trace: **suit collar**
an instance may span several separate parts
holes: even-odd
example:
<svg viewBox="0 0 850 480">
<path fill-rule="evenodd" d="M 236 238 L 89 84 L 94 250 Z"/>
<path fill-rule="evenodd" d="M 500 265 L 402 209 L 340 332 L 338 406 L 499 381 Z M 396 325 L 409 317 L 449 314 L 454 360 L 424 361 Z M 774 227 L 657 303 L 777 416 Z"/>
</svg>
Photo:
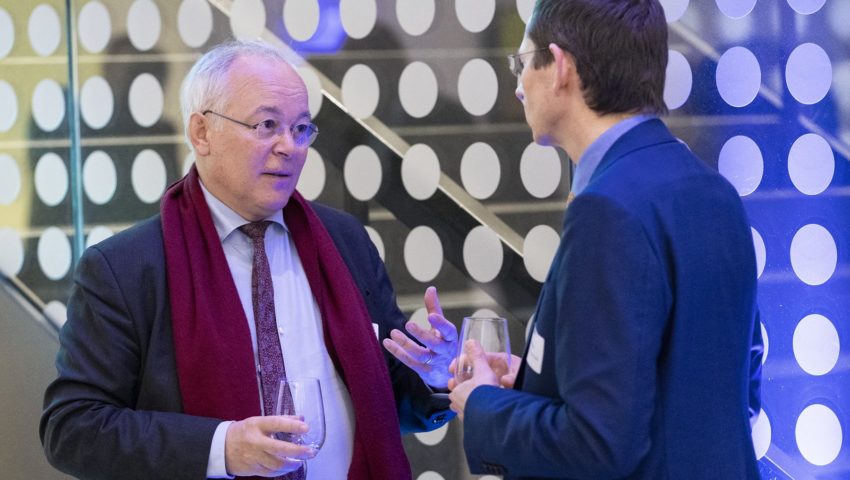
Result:
<svg viewBox="0 0 850 480">
<path fill-rule="evenodd" d="M 617 139 L 611 147 L 605 154 L 599 164 L 593 173 L 588 184 L 592 184 L 602 173 L 614 164 L 621 158 L 641 149 L 665 143 L 676 142 L 681 142 L 674 137 L 663 122 L 657 118 L 653 118 L 638 125 L 627 132 Z"/>
</svg>

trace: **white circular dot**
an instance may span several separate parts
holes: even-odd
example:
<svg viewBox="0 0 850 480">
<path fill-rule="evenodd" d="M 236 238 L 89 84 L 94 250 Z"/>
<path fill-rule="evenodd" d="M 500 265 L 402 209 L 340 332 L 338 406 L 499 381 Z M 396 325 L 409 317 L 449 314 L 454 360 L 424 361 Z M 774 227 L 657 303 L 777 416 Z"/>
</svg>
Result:
<svg viewBox="0 0 850 480">
<path fill-rule="evenodd" d="M 136 123 L 143 127 L 149 127 L 158 122 L 162 115 L 164 106 L 164 96 L 162 88 L 157 79 L 151 73 L 142 73 L 134 79 L 130 86 L 128 98 L 130 112 Z"/>
<path fill-rule="evenodd" d="M 804 458 L 813 465 L 822 466 L 832 463 L 840 452 L 843 439 L 842 425 L 837 415 L 827 406 L 820 404 L 812 404 L 805 408 L 798 418 L 795 428 L 795 436 L 797 445 Z"/>
<path fill-rule="evenodd" d="M 462 68 L 458 78 L 458 93 L 460 101 L 465 110 L 474 116 L 480 116 L 489 112 L 495 104 L 498 94 L 498 81 L 495 71 L 487 61 L 479 58 L 475 58 L 467 62 Z"/>
<path fill-rule="evenodd" d="M 434 446 L 440 443 L 445 438 L 448 431 L 448 423 L 439 428 L 428 432 L 414 433 L 415 437 L 423 444 L 427 446 Z M 424 327 L 430 329 L 430 324 Z M 427 314 L 426 316 L 426 324 L 427 322 Z"/>
<path fill-rule="evenodd" d="M 131 171 L 131 181 L 134 191 L 139 199 L 145 203 L 153 203 L 159 200 L 166 187 L 167 175 L 164 163 L 160 155 L 155 151 L 151 149 L 144 149 L 135 157 Z"/>
<path fill-rule="evenodd" d="M 809 15 L 815 13 L 821 9 L 825 5 L 826 0 L 788 0 L 788 4 L 798 13 L 804 15 Z M 841 3 L 840 1 L 835 3 Z"/>
<path fill-rule="evenodd" d="M 36 191 L 38 196 L 45 205 L 52 207 L 58 205 L 64 200 L 69 188 L 69 174 L 65 163 L 59 155 L 52 152 L 48 152 L 41 156 L 36 165 L 34 173 L 34 180 Z"/>
<path fill-rule="evenodd" d="M 407 65 L 401 74 L 398 85 L 399 97 L 403 109 L 411 116 L 415 118 L 422 118 L 428 115 L 435 106 L 438 96 L 438 84 L 436 76 L 432 69 L 426 63 L 417 61 Z"/>
<path fill-rule="evenodd" d="M 796 361 L 807 374 L 818 376 L 823 375 L 831 371 L 838 361 L 840 350 L 840 342 L 837 330 L 830 320 L 820 314 L 809 314 L 798 323 L 793 335 L 793 350 Z"/>
<path fill-rule="evenodd" d="M 801 103 L 809 105 L 817 103 L 825 97 L 831 86 L 833 77 L 832 64 L 827 54 L 822 47 L 813 43 L 805 43 L 795 48 L 789 56 L 785 70 L 785 77 L 788 88 L 793 97 Z"/>
<path fill-rule="evenodd" d="M 525 237 L 523 245 L 523 258 L 526 269 L 532 278 L 540 282 L 544 281 L 556 252 L 560 241 L 559 235 L 553 228 L 546 225 L 538 225 L 531 229 Z"/>
<path fill-rule="evenodd" d="M 23 242 L 18 232 L 13 229 L 5 227 L 0 227 L 0 271 L 8 276 L 17 276 L 23 266 L 24 256 Z"/>
<path fill-rule="evenodd" d="M 535 0 L 516 0 L 516 4 L 517 12 L 523 22 L 527 23 L 533 11 Z"/>
<path fill-rule="evenodd" d="M 195 159 L 193 151 L 190 151 L 184 159 L 182 165 L 181 171 L 183 176 L 189 173 L 190 169 L 194 164 Z"/>
<path fill-rule="evenodd" d="M 404 259 L 406 267 L 413 278 L 424 283 L 432 281 L 437 275 L 442 267 L 443 257 L 443 247 L 438 235 L 428 226 L 417 226 L 410 232 L 405 240 L 404 249 Z"/>
<path fill-rule="evenodd" d="M 761 332 L 763 347 L 764 348 L 762 357 L 761 362 L 763 364 L 765 363 L 768 356 L 769 350 L 769 337 L 766 329 L 763 323 L 760 323 Z"/>
<path fill-rule="evenodd" d="M 117 187 L 117 176 L 114 164 L 110 156 L 101 150 L 97 150 L 88 155 L 83 167 L 83 182 L 84 190 L 89 200 L 98 205 L 102 205 L 108 202 L 113 196 Z"/>
<path fill-rule="evenodd" d="M 477 480 L 501 480 L 500 477 L 498 477 L 490 475 L 484 475 L 486 476 L 479 477 L 479 479 Z"/>
<path fill-rule="evenodd" d="M 266 18 L 266 13 L 265 6 L 262 0 L 234 0 L 231 7 L 230 26 L 235 38 L 239 40 L 255 40 L 260 38 L 265 30 Z"/>
<path fill-rule="evenodd" d="M 536 198 L 546 198 L 554 193 L 561 181 L 561 162 L 555 147 L 542 146 L 532 142 L 523 151 L 520 162 L 520 171 L 522 183 L 527 191 Z"/>
<path fill-rule="evenodd" d="M 429 199 L 437 190 L 441 174 L 439 159 L 433 149 L 425 144 L 417 144 L 409 147 L 402 160 L 401 171 L 402 181 L 406 190 L 414 199 L 421 200 Z"/>
<path fill-rule="evenodd" d="M 718 170 L 736 189 L 740 196 L 749 195 L 757 189 L 763 177 L 764 167 L 763 157 L 761 151 L 756 143 L 748 137 L 739 135 L 731 138 L 723 145 L 719 154 L 718 165 Z"/>
<path fill-rule="evenodd" d="M 482 283 L 487 283 L 493 280 L 500 272 L 504 261 L 503 246 L 498 236 L 488 227 L 480 225 L 472 229 L 464 240 L 463 253 L 464 264 L 470 276 L 476 281 Z"/>
<path fill-rule="evenodd" d="M 135 0 L 128 11 L 127 20 L 127 34 L 132 45 L 139 51 L 146 51 L 151 49 L 155 45 L 159 38 L 162 26 L 161 21 L 160 12 L 156 4 L 150 0 Z"/>
<path fill-rule="evenodd" d="M 379 157 L 372 148 L 364 145 L 360 145 L 355 147 L 351 150 L 346 158 L 344 165 L 344 180 L 347 187 L 354 198 L 361 201 L 367 201 L 373 198 L 380 188 L 382 180 L 382 166 Z"/>
<path fill-rule="evenodd" d="M 2 59 L 10 53 L 14 45 L 15 39 L 15 33 L 14 24 L 11 17 L 7 11 L 0 6 L 0 59 Z"/>
<path fill-rule="evenodd" d="M 793 237 L 790 249 L 790 258 L 792 267 L 798 278 L 805 283 L 811 285 L 820 285 L 826 282 L 834 273 L 837 263 L 837 248 L 833 237 L 823 226 L 815 224 L 808 224 L 799 229 Z"/>
<path fill-rule="evenodd" d="M 756 3 L 756 0 L 716 0 L 717 5 L 721 12 L 730 18 L 737 19 L 744 17 L 752 11 Z"/>
<path fill-rule="evenodd" d="M 321 81 L 315 72 L 307 66 L 298 68 L 298 72 L 305 84 L 308 95 L 308 106 L 310 114 L 314 118 L 317 116 L 321 108 L 323 100 Z"/>
<path fill-rule="evenodd" d="M 850 29 L 847 28 L 848 23 L 850 23 L 850 2 L 831 2 L 828 8 L 829 10 L 826 16 L 827 21 L 831 28 L 831 33 L 843 40 L 850 40 Z"/>
<path fill-rule="evenodd" d="M 6 132 L 13 126 L 17 119 L 18 109 L 17 95 L 11 85 L 7 81 L 0 80 L 0 105 L 4 106 L 0 110 L 0 132 Z"/>
<path fill-rule="evenodd" d="M 757 270 L 757 278 L 760 278 L 764 270 L 766 262 L 766 247 L 763 239 L 757 230 L 751 227 L 751 231 L 752 235 L 755 253 Z"/>
<path fill-rule="evenodd" d="M 827 141 L 817 134 L 805 134 L 796 140 L 789 151 L 788 160 L 788 171 L 792 182 L 799 191 L 807 195 L 815 195 L 824 191 L 832 181 L 835 169 L 835 160 L 833 152 Z"/>
<path fill-rule="evenodd" d="M 381 259 L 384 260 L 385 256 L 385 250 L 384 243 L 380 235 L 373 227 L 369 226 L 365 226 L 365 228 Z"/>
<path fill-rule="evenodd" d="M 476 142 L 469 146 L 462 155 L 460 170 L 463 186 L 473 197 L 480 200 L 489 198 L 496 190 L 500 181 L 501 169 L 498 155 L 490 145 L 482 142 Z"/>
<path fill-rule="evenodd" d="M 284 25 L 291 38 L 297 41 L 305 41 L 310 39 L 315 33 L 318 27 L 320 19 L 320 8 L 317 0 L 301 0 L 297 1 L 286 1 L 283 7 L 283 17 Z"/>
<path fill-rule="evenodd" d="M 486 308 L 482 308 L 475 311 L 471 316 L 474 317 L 499 317 L 502 316 L 498 314 L 492 310 Z"/>
<path fill-rule="evenodd" d="M 409 318 L 409 320 L 415 323 L 421 327 L 426 329 L 430 329 L 432 327 L 428 321 L 428 313 L 426 307 L 422 307 L 417 309 L 413 312 Z"/>
<path fill-rule="evenodd" d="M 57 227 L 49 227 L 44 230 L 39 239 L 37 249 L 37 254 L 39 265 L 45 276 L 51 280 L 60 280 L 67 274 L 71 267 L 72 255 L 71 245 L 69 240 L 65 233 Z"/>
<path fill-rule="evenodd" d="M 372 69 L 363 64 L 357 64 L 348 69 L 343 78 L 341 87 L 343 103 L 351 115 L 358 119 L 362 119 L 371 116 L 374 112 L 378 104 L 380 93 L 379 83 L 377 77 Z"/>
<path fill-rule="evenodd" d="M 689 5 L 689 0 L 661 0 L 660 2 L 664 10 L 665 16 L 667 23 L 672 23 L 679 20 L 684 15 Z"/>
<path fill-rule="evenodd" d="M 438 473 L 434 471 L 426 471 L 419 475 L 416 480 L 445 480 L 443 476 Z"/>
<path fill-rule="evenodd" d="M 109 238 L 115 234 L 109 227 L 103 226 L 96 226 L 91 229 L 88 236 L 86 240 L 86 248 L 90 247 L 100 242 Z"/>
<path fill-rule="evenodd" d="M 691 68 L 686 58 L 679 52 L 674 50 L 670 50 L 668 56 L 668 62 L 666 70 L 666 79 L 664 87 L 664 99 L 668 109 L 674 110 L 682 106 L 687 100 L 691 93 L 693 82 L 693 77 Z"/>
<path fill-rule="evenodd" d="M 433 22 L 435 13 L 435 5 L 434 0 L 397 0 L 396 5 L 396 15 L 403 30 L 411 36 L 418 36 L 423 34 L 429 29 Z"/>
<path fill-rule="evenodd" d="M 213 13 L 207 0 L 183 0 L 178 11 L 178 31 L 183 43 L 190 47 L 195 48 L 203 46 L 209 40 L 213 27 Z"/>
<path fill-rule="evenodd" d="M 6 154 L 0 154 L 0 205 L 6 205 L 10 204 L 16 200 L 21 190 L 21 176 L 17 163 L 14 158 Z"/>
<path fill-rule="evenodd" d="M 322 156 L 314 148 L 310 147 L 307 154 L 305 163 L 298 181 L 297 189 L 307 200 L 315 200 L 320 196 L 324 188 L 326 180 L 326 170 Z"/>
<path fill-rule="evenodd" d="M 760 460 L 766 454 L 771 442 L 772 432 L 770 421 L 765 411 L 762 409 L 760 412 L 756 421 L 752 428 L 752 439 L 757 460 Z"/>
<path fill-rule="evenodd" d="M 750 104 L 755 98 L 758 93 L 761 83 L 761 69 L 758 61 L 751 51 L 743 47 L 733 47 L 726 51 L 719 59 L 716 71 L 716 85 L 721 96 L 726 103 L 734 107 L 743 107 Z"/>
<path fill-rule="evenodd" d="M 90 78 L 83 84 L 80 96 L 81 114 L 87 125 L 93 129 L 100 129 L 107 125 L 111 119 L 113 114 L 114 104 L 113 92 L 110 86 L 104 78 L 99 76 L 95 76 Z"/>
<path fill-rule="evenodd" d="M 33 93 L 32 100 L 33 117 L 35 122 L 43 131 L 50 132 L 54 131 L 62 122 L 65 116 L 65 100 L 64 93 L 61 86 L 54 80 L 50 79 L 46 79 L 41 81 L 37 84 Z"/>
<path fill-rule="evenodd" d="M 496 7 L 495 0 L 457 0 L 455 3 L 455 10 L 458 19 L 463 28 L 470 32 L 474 33 L 481 32 L 489 26 L 494 16 Z"/>
<path fill-rule="evenodd" d="M 101 2 L 95 0 L 85 4 L 80 11 L 79 18 L 78 30 L 80 42 L 84 49 L 91 53 L 99 53 L 105 49 L 109 41 L 112 31 L 111 22 L 111 18 L 107 9 Z"/>
<path fill-rule="evenodd" d="M 34 51 L 41 56 L 48 56 L 54 53 L 60 44 L 62 29 L 59 16 L 54 8 L 46 4 L 40 4 L 34 8 L 29 18 L 28 29 L 29 41 Z"/>
<path fill-rule="evenodd" d="M 343 28 L 349 36 L 354 39 L 361 39 L 366 37 L 373 29 L 376 23 L 377 17 L 377 9 L 375 0 L 341 0 L 339 6 L 341 21 Z"/>
<path fill-rule="evenodd" d="M 67 307 L 61 302 L 55 300 L 49 302 L 45 305 L 44 314 L 58 326 L 62 326 L 67 320 Z"/>
</svg>

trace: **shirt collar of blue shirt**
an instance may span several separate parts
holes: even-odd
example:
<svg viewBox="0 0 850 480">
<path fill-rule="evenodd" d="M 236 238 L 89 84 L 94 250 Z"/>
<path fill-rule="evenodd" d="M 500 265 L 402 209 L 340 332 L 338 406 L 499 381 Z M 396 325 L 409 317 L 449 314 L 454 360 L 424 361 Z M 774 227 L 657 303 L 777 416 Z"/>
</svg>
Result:
<svg viewBox="0 0 850 480">
<path fill-rule="evenodd" d="M 208 191 L 202 181 L 200 184 L 217 232 L 222 243 L 232 233 L 244 224 L 250 223 Z M 278 224 L 288 231 L 283 219 L 282 210 L 279 210 L 263 220 L 268 220 Z"/>
<path fill-rule="evenodd" d="M 587 186 L 593 174 L 605 155 L 615 142 L 631 129 L 646 121 L 653 119 L 658 117 L 651 115 L 639 114 L 620 121 L 607 130 L 594 141 L 584 152 L 577 163 L 575 169 L 570 193 L 574 195 L 579 195 Z"/>
</svg>

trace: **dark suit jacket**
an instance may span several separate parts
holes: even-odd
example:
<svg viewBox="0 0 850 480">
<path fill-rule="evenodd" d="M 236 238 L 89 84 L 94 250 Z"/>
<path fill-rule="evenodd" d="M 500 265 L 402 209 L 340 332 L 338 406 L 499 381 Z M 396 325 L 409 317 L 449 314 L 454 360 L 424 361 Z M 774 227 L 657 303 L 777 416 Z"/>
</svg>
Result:
<svg viewBox="0 0 850 480">
<path fill-rule="evenodd" d="M 155 217 L 86 250 L 76 271 L 75 284 L 68 306 L 68 320 L 62 329 L 57 360 L 58 378 L 46 390 L 40 433 L 49 462 L 56 467 L 77 477 L 95 479 L 204 479 L 213 432 L 221 420 L 183 415 L 175 365 L 167 279 L 160 217 Z M 314 208 L 331 235 L 364 298 L 373 321 L 379 324 L 379 336 L 384 339 L 394 327 L 402 329 L 406 319 L 395 304 L 395 295 L 380 257 L 362 226 L 350 215 L 313 203 Z M 385 352 L 402 427 L 406 432 L 435 429 L 449 420 L 446 401 L 432 398 L 430 390 L 415 373 Z"/>
<path fill-rule="evenodd" d="M 473 472 L 503 473 L 508 478 L 550 478 L 733 479 L 758 478 L 749 424 L 749 407 L 758 412 L 761 344 L 756 298 L 756 270 L 751 232 L 741 202 L 733 187 L 674 138 L 660 120 L 649 120 L 626 133 L 609 149 L 585 189 L 567 208 L 561 241 L 538 302 L 532 334 L 542 337 L 542 348 L 529 347 L 514 391 L 485 386 L 474 390 L 465 406 L 465 451 Z M 542 353 L 542 365 L 538 372 L 529 367 L 529 357 Z"/>
</svg>

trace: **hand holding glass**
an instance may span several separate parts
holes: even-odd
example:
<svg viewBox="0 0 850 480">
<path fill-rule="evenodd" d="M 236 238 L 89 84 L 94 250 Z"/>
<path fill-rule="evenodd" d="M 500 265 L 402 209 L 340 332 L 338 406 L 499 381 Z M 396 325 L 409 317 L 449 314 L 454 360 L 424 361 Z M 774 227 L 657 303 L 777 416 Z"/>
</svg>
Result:
<svg viewBox="0 0 850 480">
<path fill-rule="evenodd" d="M 300 378 L 290 380 L 284 379 L 279 382 L 279 386 L 275 411 L 275 415 L 282 415 L 301 416 L 309 428 L 308 432 L 301 434 L 282 432 L 275 435 L 277 439 L 297 444 L 308 446 L 316 450 L 322 447 L 325 437 L 325 423 L 321 390 L 319 380 L 315 378 Z"/>
<path fill-rule="evenodd" d="M 473 377 L 473 363 L 464 352 L 464 346 L 469 339 L 477 342 L 488 356 L 488 362 L 496 375 L 500 377 L 508 373 L 511 359 L 509 338 L 506 319 L 498 317 L 465 317 L 463 321 L 460 338 L 458 344 L 458 353 L 456 362 L 455 377 L 458 384 Z"/>
</svg>

